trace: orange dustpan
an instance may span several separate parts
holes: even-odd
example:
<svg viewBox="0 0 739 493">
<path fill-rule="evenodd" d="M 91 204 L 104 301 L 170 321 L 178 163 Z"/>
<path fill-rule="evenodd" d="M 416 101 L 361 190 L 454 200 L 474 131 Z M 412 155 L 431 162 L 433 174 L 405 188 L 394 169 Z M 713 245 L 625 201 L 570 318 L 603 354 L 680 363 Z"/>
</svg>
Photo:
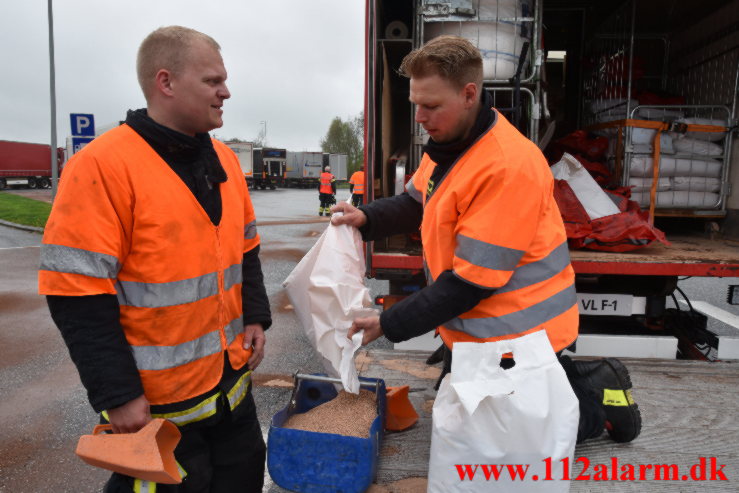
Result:
<svg viewBox="0 0 739 493">
<path fill-rule="evenodd" d="M 76 454 L 87 464 L 105 469 L 143 480 L 164 484 L 178 484 L 183 481 L 174 456 L 174 450 L 181 437 L 180 432 L 176 425 L 164 419 L 158 418 L 153 420 L 136 433 L 116 434 L 102 434 L 103 431 L 111 430 L 111 425 L 99 425 L 94 428 L 92 435 L 83 435 L 77 445 Z"/>
<path fill-rule="evenodd" d="M 409 385 L 397 387 L 387 387 L 386 400 L 387 404 L 385 428 L 392 431 L 400 431 L 410 427 L 418 421 L 418 415 L 408 397 L 409 391 Z"/>
</svg>

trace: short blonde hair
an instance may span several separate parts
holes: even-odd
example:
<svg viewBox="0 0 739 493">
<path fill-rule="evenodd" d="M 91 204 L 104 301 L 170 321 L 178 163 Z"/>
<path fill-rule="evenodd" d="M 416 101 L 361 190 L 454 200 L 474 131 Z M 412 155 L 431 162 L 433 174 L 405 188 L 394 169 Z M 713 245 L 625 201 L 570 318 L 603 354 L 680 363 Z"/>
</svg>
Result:
<svg viewBox="0 0 739 493">
<path fill-rule="evenodd" d="M 154 79 L 159 70 L 165 69 L 175 74 L 181 73 L 191 47 L 198 40 L 205 42 L 220 52 L 220 45 L 211 37 L 196 30 L 181 26 L 168 26 L 156 29 L 145 38 L 139 47 L 136 64 L 138 81 L 147 100 L 149 99 Z"/>
<path fill-rule="evenodd" d="M 483 64 L 480 52 L 469 40 L 455 36 L 445 35 L 434 38 L 422 46 L 410 52 L 402 61 L 399 71 L 401 75 L 411 78 L 420 78 L 437 75 L 448 81 L 459 90 L 471 81 L 481 88 L 483 77 Z"/>
</svg>

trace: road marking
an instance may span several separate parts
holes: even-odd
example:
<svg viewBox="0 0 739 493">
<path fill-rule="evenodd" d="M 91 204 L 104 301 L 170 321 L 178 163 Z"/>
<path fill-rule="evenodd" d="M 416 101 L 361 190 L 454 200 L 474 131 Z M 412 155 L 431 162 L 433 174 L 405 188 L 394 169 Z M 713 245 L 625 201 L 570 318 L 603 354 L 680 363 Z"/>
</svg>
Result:
<svg viewBox="0 0 739 493">
<path fill-rule="evenodd" d="M 739 316 L 712 305 L 709 303 L 702 301 L 693 301 L 691 304 L 695 310 L 705 315 L 718 320 L 739 330 Z M 679 301 L 686 306 L 688 304 L 683 300 Z"/>
</svg>

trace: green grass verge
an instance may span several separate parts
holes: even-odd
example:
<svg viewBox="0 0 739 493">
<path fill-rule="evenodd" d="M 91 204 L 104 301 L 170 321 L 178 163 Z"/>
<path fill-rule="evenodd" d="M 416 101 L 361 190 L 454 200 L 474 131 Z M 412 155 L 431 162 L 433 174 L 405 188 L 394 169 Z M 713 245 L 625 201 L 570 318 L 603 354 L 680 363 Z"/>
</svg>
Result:
<svg viewBox="0 0 739 493">
<path fill-rule="evenodd" d="M 4 192 L 0 192 L 0 219 L 11 222 L 30 226 L 43 227 L 47 221 L 51 210 L 51 204 Z"/>
</svg>

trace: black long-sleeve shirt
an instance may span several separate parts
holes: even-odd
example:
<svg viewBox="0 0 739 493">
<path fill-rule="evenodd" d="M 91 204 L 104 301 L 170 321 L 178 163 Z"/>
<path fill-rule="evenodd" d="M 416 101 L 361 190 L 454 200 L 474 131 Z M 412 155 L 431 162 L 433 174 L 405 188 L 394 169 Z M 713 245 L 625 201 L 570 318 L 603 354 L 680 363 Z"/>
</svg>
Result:
<svg viewBox="0 0 739 493">
<path fill-rule="evenodd" d="M 73 361 L 77 367 L 93 408 L 97 412 L 119 406 L 143 394 L 143 389 L 133 356 L 120 324 L 120 309 L 116 295 L 103 294 L 91 296 L 46 296 L 52 318 L 62 334 Z M 148 117 L 145 110 L 129 111 L 126 121 L 162 158 L 177 174 L 188 187 L 215 225 L 220 223 L 222 207 L 219 183 L 226 181 L 226 174 L 221 165 L 208 134 L 198 134 L 193 138 L 158 124 Z M 257 247 L 244 254 L 242 264 L 242 299 L 244 324 L 260 323 L 265 330 L 271 325 L 271 315 Z M 233 372 L 227 360 L 224 365 L 223 379 L 232 378 Z"/>
<path fill-rule="evenodd" d="M 434 282 L 392 306 L 380 315 L 380 324 L 386 337 L 393 342 L 400 342 L 426 333 L 473 308 L 483 299 L 492 295 L 494 290 L 480 288 L 461 279 L 449 270 L 442 272 Z M 423 217 L 423 206 L 408 194 L 380 199 L 360 207 L 367 217 L 367 222 L 360 230 L 365 241 L 377 240 L 391 235 L 418 231 Z M 470 134 L 461 140 L 446 144 L 439 144 L 431 140 L 423 149 L 437 165 L 430 179 L 433 193 L 453 165 L 479 137 L 495 123 L 495 113 L 492 109 L 492 97 L 484 90 L 481 96 L 482 105 Z"/>
</svg>

